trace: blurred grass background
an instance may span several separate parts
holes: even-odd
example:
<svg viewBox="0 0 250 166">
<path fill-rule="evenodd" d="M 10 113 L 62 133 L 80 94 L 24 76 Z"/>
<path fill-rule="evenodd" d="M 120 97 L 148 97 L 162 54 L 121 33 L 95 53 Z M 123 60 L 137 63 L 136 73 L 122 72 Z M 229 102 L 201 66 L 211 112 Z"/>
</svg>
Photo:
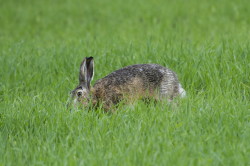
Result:
<svg viewBox="0 0 250 166">
<path fill-rule="evenodd" d="M 250 106 L 249 102 L 250 94 L 250 58 L 249 54 L 250 48 L 249 40 L 250 18 L 249 1 L 217 0 L 203 1 L 193 0 L 183 0 L 167 1 L 161 0 L 149 1 L 94 0 L 90 1 L 71 0 L 49 0 L 39 1 L 23 0 L 19 1 L 11 0 L 6 1 L 0 0 L 0 7 L 0 157 L 0 165 L 249 165 L 250 145 Z M 71 113 L 66 110 L 65 105 L 69 93 L 78 83 L 78 71 L 81 60 L 86 56 L 95 56 L 95 76 L 94 81 L 108 74 L 112 71 L 130 64 L 143 63 L 158 63 L 168 67 L 175 71 L 188 94 L 187 98 L 181 100 L 177 109 L 163 103 L 147 106 L 139 101 L 133 106 L 120 106 L 116 114 L 110 115 L 83 111 Z"/>
</svg>

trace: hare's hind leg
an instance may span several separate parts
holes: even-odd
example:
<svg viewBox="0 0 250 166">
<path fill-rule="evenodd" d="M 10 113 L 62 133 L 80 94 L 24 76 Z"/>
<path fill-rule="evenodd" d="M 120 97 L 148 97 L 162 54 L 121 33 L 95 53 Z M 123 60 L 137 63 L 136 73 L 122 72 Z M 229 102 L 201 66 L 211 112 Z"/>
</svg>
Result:
<svg viewBox="0 0 250 166">
<path fill-rule="evenodd" d="M 176 97 L 180 97 L 182 98 L 186 96 L 186 92 L 179 83 L 177 84 L 169 84 L 167 85 L 163 84 L 160 88 L 159 95 L 161 100 L 162 99 L 168 99 L 166 100 L 171 101 Z"/>
<path fill-rule="evenodd" d="M 169 101 L 173 101 L 172 100 L 175 96 L 175 92 L 177 88 L 176 87 L 175 81 L 172 79 L 170 79 L 164 78 L 160 85 L 159 90 L 159 96 L 161 100 L 166 99 Z"/>
</svg>

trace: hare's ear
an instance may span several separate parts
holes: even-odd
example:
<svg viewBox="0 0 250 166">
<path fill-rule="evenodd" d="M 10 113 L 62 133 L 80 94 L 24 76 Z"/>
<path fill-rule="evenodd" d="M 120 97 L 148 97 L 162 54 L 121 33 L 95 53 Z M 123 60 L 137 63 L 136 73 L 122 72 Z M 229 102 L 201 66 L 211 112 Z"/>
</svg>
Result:
<svg viewBox="0 0 250 166">
<path fill-rule="evenodd" d="M 86 57 L 81 64 L 80 69 L 79 79 L 79 83 L 83 85 L 87 88 L 90 89 L 90 83 L 93 77 L 94 73 L 94 61 L 93 57 Z"/>
</svg>

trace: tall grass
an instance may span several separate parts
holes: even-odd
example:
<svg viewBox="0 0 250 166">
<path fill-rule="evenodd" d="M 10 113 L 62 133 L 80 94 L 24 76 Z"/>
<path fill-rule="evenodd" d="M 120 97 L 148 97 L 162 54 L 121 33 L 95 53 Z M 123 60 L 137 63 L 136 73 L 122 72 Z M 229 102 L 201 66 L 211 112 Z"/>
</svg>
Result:
<svg viewBox="0 0 250 166">
<path fill-rule="evenodd" d="M 121 1 L 99 0 L 87 1 L 74 0 L 52 1 L 48 0 L 40 1 L 23 0 L 19 1 L 10 0 L 1 2 L 0 9 L 0 154 L 0 165 L 238 165 L 250 165 L 250 103 L 250 42 L 250 19 L 249 2 L 245 0 L 235 1 L 231 0 L 209 1 L 192 0 L 188 1 L 179 0 L 171 1 L 158 0 L 154 1 Z M 179 106 L 163 103 L 151 104 L 147 105 L 140 101 L 133 105 L 121 105 L 114 114 L 105 114 L 100 110 L 87 112 L 83 111 L 75 112 L 69 112 L 65 107 L 69 92 L 77 85 L 79 64 L 85 56 L 95 56 L 95 81 L 116 69 L 132 64 L 141 63 L 156 63 L 169 67 L 177 73 L 180 81 L 187 92 L 187 97 L 177 101 Z"/>
</svg>

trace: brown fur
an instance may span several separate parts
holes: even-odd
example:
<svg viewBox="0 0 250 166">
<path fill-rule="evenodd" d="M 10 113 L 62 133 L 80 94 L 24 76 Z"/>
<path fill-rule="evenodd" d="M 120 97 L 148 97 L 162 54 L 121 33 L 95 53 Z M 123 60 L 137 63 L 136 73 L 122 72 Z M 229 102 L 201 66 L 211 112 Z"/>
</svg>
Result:
<svg viewBox="0 0 250 166">
<path fill-rule="evenodd" d="M 127 103 L 131 103 L 136 100 L 141 99 L 148 98 L 152 98 L 159 99 L 157 95 L 154 93 L 158 93 L 155 91 L 157 90 L 152 87 L 145 87 L 145 83 L 144 85 L 142 78 L 135 77 L 130 80 L 130 81 L 120 85 L 116 85 L 108 84 L 108 80 L 104 79 L 99 80 L 93 87 L 91 90 L 91 92 L 93 100 L 93 104 L 102 103 L 104 108 L 108 109 L 113 105 L 114 105 L 120 102 L 119 101 L 123 100 L 127 102 Z"/>
</svg>

